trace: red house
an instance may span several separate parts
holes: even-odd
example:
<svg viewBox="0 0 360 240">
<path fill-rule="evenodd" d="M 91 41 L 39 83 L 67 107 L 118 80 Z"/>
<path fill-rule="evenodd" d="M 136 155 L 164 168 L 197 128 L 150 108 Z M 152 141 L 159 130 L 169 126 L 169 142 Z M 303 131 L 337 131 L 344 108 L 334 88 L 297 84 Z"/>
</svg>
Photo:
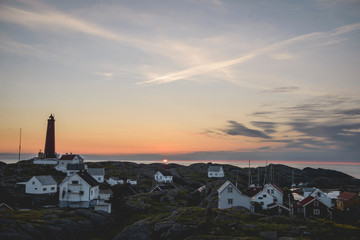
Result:
<svg viewBox="0 0 360 240">
<path fill-rule="evenodd" d="M 359 194 L 350 192 L 342 192 L 338 197 L 336 203 L 337 209 L 344 211 L 348 211 L 360 206 L 360 192 Z"/>
</svg>

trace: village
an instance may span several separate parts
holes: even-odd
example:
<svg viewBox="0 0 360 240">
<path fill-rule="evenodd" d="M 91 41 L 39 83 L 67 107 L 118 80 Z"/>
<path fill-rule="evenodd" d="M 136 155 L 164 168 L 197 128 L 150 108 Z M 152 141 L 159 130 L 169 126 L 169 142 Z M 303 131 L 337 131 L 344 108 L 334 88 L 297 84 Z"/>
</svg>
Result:
<svg viewBox="0 0 360 240">
<path fill-rule="evenodd" d="M 159 207 L 161 212 L 168 212 L 175 207 L 197 206 L 206 209 L 238 209 L 253 214 L 261 214 L 267 216 L 288 216 L 303 219 L 326 219 L 355 226 L 359 223 L 360 201 L 360 192 L 341 187 L 341 183 L 333 189 L 317 187 L 313 182 L 306 182 L 306 178 L 301 175 L 302 170 L 271 164 L 262 167 L 251 168 L 249 160 L 249 167 L 244 169 L 228 165 L 222 165 L 209 163 L 195 164 L 188 167 L 174 164 L 164 161 L 154 164 L 140 164 L 108 162 L 88 162 L 79 154 L 67 153 L 60 156 L 55 152 L 54 118 L 51 114 L 48 120 L 48 127 L 45 148 L 45 152 L 39 152 L 38 156 L 31 160 L 19 162 L 17 166 L 17 171 L 25 171 L 33 166 L 33 172 L 41 172 L 41 175 L 34 174 L 28 177 L 27 181 L 15 182 L 14 187 L 17 193 L 23 193 L 26 204 L 17 202 L 13 200 L 1 203 L 1 209 L 12 211 L 31 209 L 87 209 L 98 212 L 113 214 L 113 207 L 119 214 L 124 214 L 119 208 L 119 199 L 126 199 L 128 205 L 141 209 Z M 145 203 L 149 198 L 153 205 Z M 172 207 L 166 208 L 166 201 Z M 353 180 L 357 179 L 346 179 L 351 184 Z M 265 232 L 271 237 L 272 231 Z M 286 174 L 281 172 L 284 167 Z"/>
</svg>

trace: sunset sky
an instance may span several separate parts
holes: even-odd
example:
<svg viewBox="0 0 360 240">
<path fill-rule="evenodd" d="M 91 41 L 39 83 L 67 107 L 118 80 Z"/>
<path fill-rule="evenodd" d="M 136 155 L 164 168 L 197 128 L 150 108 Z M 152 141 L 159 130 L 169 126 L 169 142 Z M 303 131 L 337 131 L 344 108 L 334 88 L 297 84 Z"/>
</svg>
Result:
<svg viewBox="0 0 360 240">
<path fill-rule="evenodd" d="M 55 116 L 56 138 L 56 151 L 62 154 L 69 152 L 84 154 L 111 155 L 153 154 L 188 159 L 271 159 L 360 162 L 360 0 L 263 1 L 207 0 L 131 0 L 97 1 L 93 0 L 71 1 L 3 0 L 0 4 L 0 153 L 17 153 L 20 127 L 22 130 L 22 152 L 35 154 L 44 149 L 47 119 L 51 113 Z"/>
</svg>

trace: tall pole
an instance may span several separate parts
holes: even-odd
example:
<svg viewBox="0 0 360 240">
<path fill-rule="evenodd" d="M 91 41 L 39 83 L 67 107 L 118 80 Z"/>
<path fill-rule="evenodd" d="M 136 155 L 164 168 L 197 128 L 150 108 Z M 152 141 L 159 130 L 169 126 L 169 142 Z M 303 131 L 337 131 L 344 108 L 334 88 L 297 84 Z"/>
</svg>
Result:
<svg viewBox="0 0 360 240">
<path fill-rule="evenodd" d="M 21 155 L 21 130 L 22 130 L 20 127 L 20 131 L 19 146 L 19 152 L 18 159 L 17 170 L 18 175 L 19 173 L 19 167 Z"/>
</svg>

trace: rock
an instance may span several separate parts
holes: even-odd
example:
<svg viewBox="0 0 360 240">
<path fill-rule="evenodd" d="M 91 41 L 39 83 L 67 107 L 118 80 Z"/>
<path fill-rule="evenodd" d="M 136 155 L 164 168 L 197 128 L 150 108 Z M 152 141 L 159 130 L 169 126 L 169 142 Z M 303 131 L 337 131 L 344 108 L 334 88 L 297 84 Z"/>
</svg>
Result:
<svg viewBox="0 0 360 240">
<path fill-rule="evenodd" d="M 151 238 L 151 224 L 145 220 L 140 220 L 134 224 L 125 228 L 124 229 L 120 234 L 116 236 L 113 240 L 150 240 Z"/>
</svg>

